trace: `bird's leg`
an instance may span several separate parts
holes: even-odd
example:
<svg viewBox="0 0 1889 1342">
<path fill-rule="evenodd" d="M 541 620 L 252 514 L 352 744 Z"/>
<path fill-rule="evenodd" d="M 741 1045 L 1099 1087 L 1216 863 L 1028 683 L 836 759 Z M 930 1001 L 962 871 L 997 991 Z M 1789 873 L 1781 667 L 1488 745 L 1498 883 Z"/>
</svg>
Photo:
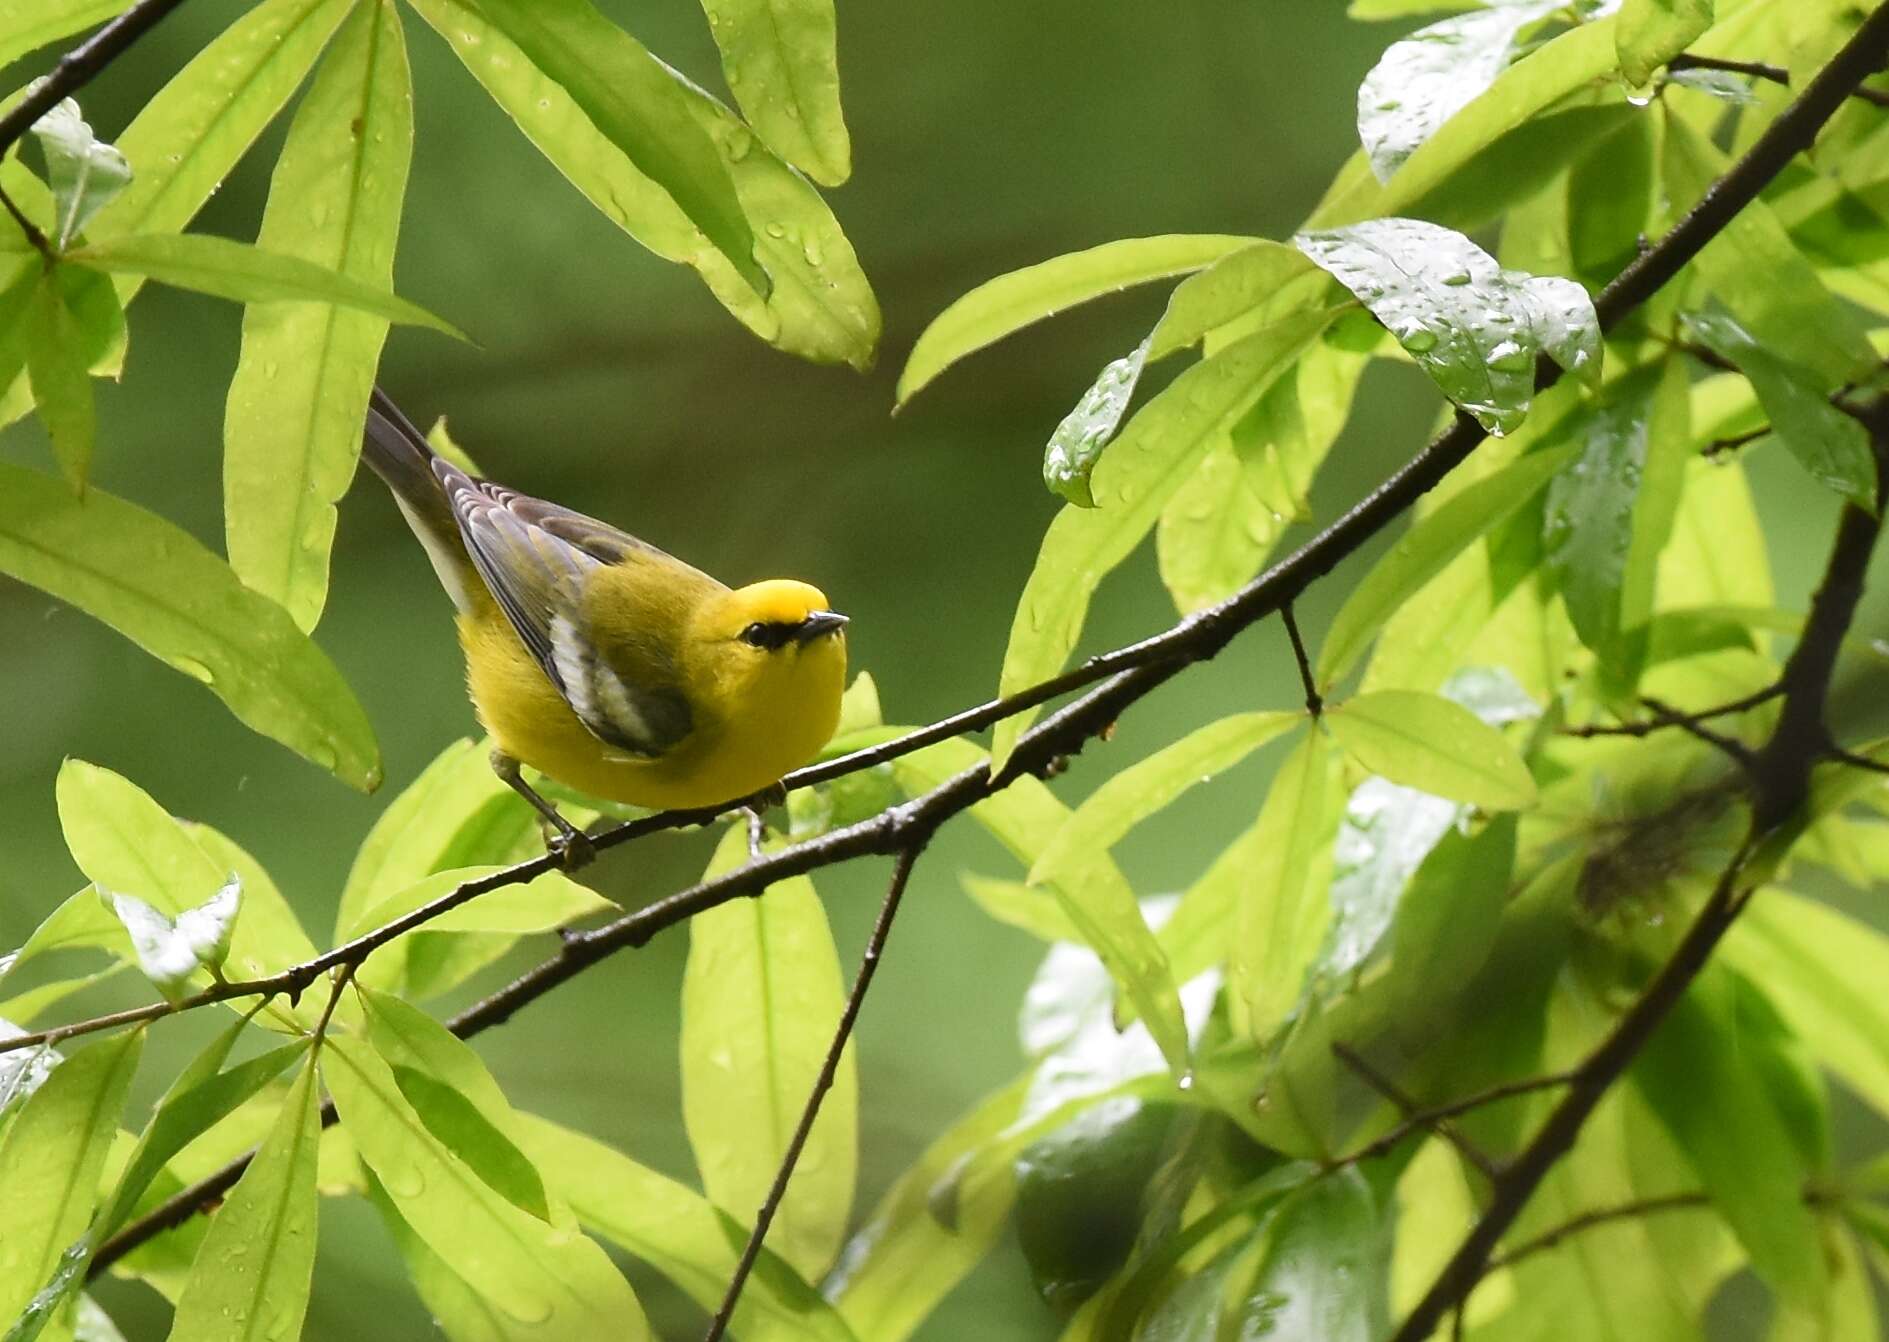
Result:
<svg viewBox="0 0 1889 1342">
<path fill-rule="evenodd" d="M 498 777 L 517 793 L 538 812 L 545 828 L 547 852 L 566 870 L 576 870 L 589 864 L 596 857 L 595 848 L 588 836 L 572 825 L 542 796 L 523 779 L 518 761 L 502 751 L 494 750 L 490 756 L 492 768 Z"/>
<path fill-rule="evenodd" d="M 765 835 L 765 813 L 771 807 L 785 805 L 787 797 L 786 789 L 781 783 L 776 782 L 747 799 L 744 805 L 747 816 L 748 839 L 750 859 L 758 859 L 762 854 L 762 848 Z"/>
</svg>

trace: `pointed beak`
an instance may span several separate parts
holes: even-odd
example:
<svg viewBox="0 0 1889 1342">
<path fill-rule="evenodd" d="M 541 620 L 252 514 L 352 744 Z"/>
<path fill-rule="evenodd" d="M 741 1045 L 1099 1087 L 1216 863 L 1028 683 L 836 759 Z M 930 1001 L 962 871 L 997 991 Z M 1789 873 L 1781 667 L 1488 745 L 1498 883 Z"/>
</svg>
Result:
<svg viewBox="0 0 1889 1342">
<path fill-rule="evenodd" d="M 849 617 L 830 610 L 819 610 L 811 613 L 799 624 L 794 633 L 795 642 L 808 643 L 824 635 L 836 633 L 847 625 Z"/>
</svg>

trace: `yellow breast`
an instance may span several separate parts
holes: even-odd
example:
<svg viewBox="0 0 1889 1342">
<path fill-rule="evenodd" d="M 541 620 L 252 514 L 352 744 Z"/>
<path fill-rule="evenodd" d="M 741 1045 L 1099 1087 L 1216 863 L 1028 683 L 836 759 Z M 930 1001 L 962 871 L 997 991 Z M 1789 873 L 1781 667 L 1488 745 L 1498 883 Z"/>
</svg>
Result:
<svg viewBox="0 0 1889 1342">
<path fill-rule="evenodd" d="M 481 724 L 501 750 L 571 788 L 608 800 L 655 809 L 697 808 L 718 805 L 758 793 L 807 760 L 829 739 L 837 723 L 847 664 L 843 633 L 779 651 L 760 675 L 738 675 L 709 655 L 689 660 L 687 691 L 694 717 L 691 733 L 657 760 L 642 759 L 604 743 L 585 727 L 489 597 L 459 617 L 459 635 L 467 660 L 469 689 Z"/>
</svg>

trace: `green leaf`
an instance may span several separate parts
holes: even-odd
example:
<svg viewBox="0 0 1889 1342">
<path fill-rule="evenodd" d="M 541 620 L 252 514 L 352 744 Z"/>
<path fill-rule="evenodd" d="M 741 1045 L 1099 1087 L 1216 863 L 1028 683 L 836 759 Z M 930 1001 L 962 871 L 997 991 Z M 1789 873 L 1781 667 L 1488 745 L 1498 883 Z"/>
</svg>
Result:
<svg viewBox="0 0 1889 1342">
<path fill-rule="evenodd" d="M 1430 25 L 1391 45 L 1360 86 L 1357 97 L 1358 131 L 1378 180 L 1387 181 L 1434 132 L 1487 89 L 1510 63 L 1522 32 L 1558 8 L 1561 0 L 1520 0 Z"/>
<path fill-rule="evenodd" d="M 1242 872 L 1237 866 L 1215 879 L 1221 864 L 1201 882 L 1210 890 L 1224 889 L 1226 879 L 1237 893 L 1228 966 L 1228 999 L 1237 1031 L 1262 1040 L 1270 1037 L 1299 998 L 1303 974 L 1316 952 L 1330 915 L 1322 866 L 1329 858 L 1340 806 L 1332 751 L 1324 735 L 1313 728 L 1280 766 L 1252 829 L 1231 848 L 1252 859 Z"/>
<path fill-rule="evenodd" d="M 1834 299 L 1765 201 L 1755 201 L 1739 212 L 1703 249 L 1693 264 L 1706 290 L 1718 298 L 1745 329 L 1775 357 L 1811 369 L 1821 390 L 1830 391 L 1877 363 L 1857 310 Z M 1683 118 L 1669 113 L 1665 116 L 1663 171 L 1670 210 L 1676 216 L 1699 200 L 1729 168 L 1727 158 Z"/>
<path fill-rule="evenodd" d="M 390 1065 L 401 1092 L 435 1138 L 507 1201 L 543 1221 L 553 1219 L 543 1177 L 518 1146 L 518 1118 L 477 1054 L 432 1017 L 402 999 L 368 989 L 363 992 L 370 1037 L 381 1058 Z"/>
<path fill-rule="evenodd" d="M 347 1131 L 401 1216 L 434 1255 L 505 1315 L 569 1342 L 646 1342 L 650 1335 L 641 1310 L 627 1283 L 596 1244 L 568 1227 L 549 1225 L 512 1205 L 440 1145 L 403 1096 L 388 1065 L 358 1039 L 334 1035 L 322 1047 L 322 1071 Z"/>
<path fill-rule="evenodd" d="M 0 66 L 8 65 L 22 55 L 115 15 L 128 7 L 131 0 L 0 0 Z"/>
<path fill-rule="evenodd" d="M 1029 885 L 1022 881 L 994 879 L 966 872 L 959 875 L 960 885 L 981 910 L 995 920 L 1020 929 L 1041 940 L 1077 942 L 1081 937 L 1069 920 L 1055 891 Z"/>
<path fill-rule="evenodd" d="M 57 251 L 65 251 L 95 214 L 125 189 L 131 179 L 131 170 L 122 152 L 96 138 L 75 100 L 66 97 L 31 127 L 42 148 L 56 211 L 49 239 Z"/>
<path fill-rule="evenodd" d="M 7 1233 L 0 1237 L 0 1318 L 14 1319 L 51 1276 L 63 1253 L 79 1238 L 92 1214 L 105 1159 L 116 1133 L 119 1115 L 142 1049 L 143 1031 L 133 1030 L 86 1047 L 56 1067 L 13 1118 L 0 1141 L 0 1187 L 7 1189 Z"/>
<path fill-rule="evenodd" d="M 118 630 L 158 658 L 206 684 L 243 722 L 366 791 L 379 784 L 379 755 L 365 714 L 333 665 L 276 604 L 244 587 L 225 563 L 182 530 L 128 502 L 94 489 L 81 504 L 56 482 L 34 472 L 0 463 L 0 571 L 60 598 Z"/>
<path fill-rule="evenodd" d="M 1686 49 L 1693 40 L 1706 32 L 1714 22 L 1714 0 L 1624 0 L 1617 23 L 1616 40 L 1623 76 L 1630 87 L 1639 88 L 1649 83 L 1655 71 Z"/>
<path fill-rule="evenodd" d="M 455 327 L 387 291 L 312 262 L 207 234 L 151 234 L 116 237 L 70 254 L 72 262 L 107 272 L 137 274 L 174 286 L 246 303 L 300 301 L 341 305 L 403 324 L 426 326 L 463 340 L 465 336 Z"/>
<path fill-rule="evenodd" d="M 1594 288 L 1611 280 L 1636 257 L 1640 238 L 1648 234 L 1653 222 L 1657 182 L 1658 116 L 1651 110 L 1626 105 L 1629 112 L 1614 129 L 1602 132 L 1591 141 L 1591 151 L 1579 160 L 1567 178 L 1568 244 L 1575 275 Z"/>
<path fill-rule="evenodd" d="M 1689 451 L 1685 373 L 1667 360 L 1612 383 L 1601 400 L 1577 411 L 1563 431 L 1581 451 L 1578 460 L 1549 484 L 1542 543 L 1571 620 L 1582 641 L 1609 663 L 1602 674 L 1630 687 L 1645 649 L 1630 654 L 1620 646 L 1621 635 L 1643 625 L 1652 614 L 1657 558 L 1670 534 Z"/>
<path fill-rule="evenodd" d="M 1073 306 L 1132 286 L 1195 271 L 1253 243 L 1255 239 L 1235 236 L 1179 234 L 1121 240 L 1055 258 L 993 279 L 961 296 L 933 321 L 919 337 L 897 384 L 896 403 L 901 406 L 956 361 L 1018 330 Z"/>
<path fill-rule="evenodd" d="M 1317 680 L 1327 688 L 1345 677 L 1383 624 L 1462 552 L 1526 504 L 1573 457 L 1573 445 L 1531 453 L 1466 487 L 1412 525 L 1354 587 L 1328 629 L 1317 659 Z"/>
<path fill-rule="evenodd" d="M 833 0 L 702 0 L 712 34 L 721 53 L 723 72 L 753 131 L 782 158 L 826 186 L 843 183 L 851 174 L 851 146 L 841 112 L 836 51 L 836 25 Z"/>
<path fill-rule="evenodd" d="M 228 953 L 231 933 L 241 902 L 241 881 L 233 877 L 206 901 L 181 911 L 174 920 L 137 897 L 118 893 L 111 895 L 113 909 L 128 932 L 141 971 L 166 997 L 175 1000 L 187 993 L 190 978 L 202 969 L 219 970 Z"/>
<path fill-rule="evenodd" d="M 1270 1227 L 1264 1256 L 1237 1316 L 1240 1336 L 1327 1342 L 1371 1342 L 1388 1334 L 1389 1226 L 1368 1183 L 1358 1169 L 1346 1167 L 1291 1194 L 1281 1203 Z"/>
<path fill-rule="evenodd" d="M 1490 86 L 1427 139 L 1406 161 L 1389 185 L 1381 185 L 1372 174 L 1362 151 L 1344 168 L 1308 222 L 1309 229 L 1327 229 L 1374 217 L 1416 213 L 1416 203 L 1436 198 L 1458 174 L 1479 172 L 1479 157 L 1515 128 L 1615 70 L 1617 62 L 1613 37 L 1614 19 L 1610 16 L 1582 23 L 1560 34 L 1508 67 Z"/>
<path fill-rule="evenodd" d="M 826 1293 L 861 1342 L 903 1342 L 988 1253 L 1004 1229 L 1014 1196 L 1014 1180 L 1009 1163 L 996 1167 L 994 1177 L 958 1191 L 953 1223 L 947 1227 L 934 1215 L 933 1194 L 938 1185 L 971 1154 L 987 1147 L 1016 1122 L 1027 1078 L 990 1095 L 941 1134 L 895 1182 L 846 1248 L 827 1283 Z"/>
<path fill-rule="evenodd" d="M 1067 416 L 1057 425 L 1045 449 L 1043 476 L 1049 491 L 1084 509 L 1097 507 L 1090 484 L 1090 476 L 1105 447 L 1112 440 L 1132 398 L 1148 354 L 1149 345 L 1146 340 L 1128 354 L 1107 364 Z"/>
<path fill-rule="evenodd" d="M 116 142 L 134 172 L 131 186 L 97 216 L 87 234 L 93 242 L 133 234 L 159 234 L 180 231 L 204 204 L 301 83 L 328 39 L 353 6 L 353 0 L 262 0 L 205 47 L 147 103 Z M 120 281 L 119 294 L 127 302 L 142 281 L 134 279 Z"/>
<path fill-rule="evenodd" d="M 1867 510 L 1875 509 L 1876 467 L 1867 432 L 1857 420 L 1835 407 L 1814 373 L 1765 347 L 1721 307 L 1685 316 L 1691 333 L 1712 351 L 1735 364 L 1748 379 L 1769 419 L 1771 429 L 1814 480 Z"/>
<path fill-rule="evenodd" d="M 759 898 L 732 901 L 692 918 L 682 993 L 681 1070 L 684 1124 L 708 1198 L 747 1224 L 764 1200 L 821 1069 L 846 997 L 839 962 L 823 908 L 810 880 L 797 876 L 769 887 Z M 840 1064 L 769 1235 L 777 1253 L 810 1280 L 825 1272 L 843 1238 L 853 1196 L 857 1155 L 857 1074 L 850 1047 Z M 727 829 L 706 874 L 730 872 L 748 860 L 744 825 Z"/>
<path fill-rule="evenodd" d="M 382 1185 L 370 1172 L 365 1178 L 366 1197 L 380 1215 L 403 1260 L 409 1280 L 439 1331 L 451 1342 L 532 1342 L 539 1334 L 538 1326 L 515 1319 L 479 1293 L 466 1279 L 428 1246 L 402 1217 Z"/>
<path fill-rule="evenodd" d="M 337 502 L 354 474 L 366 405 L 388 327 L 385 317 L 326 303 L 251 303 L 244 312 L 241 356 L 229 391 L 224 427 L 224 518 L 230 564 L 247 585 L 280 603 L 304 631 L 314 628 L 325 602 Z M 411 86 L 399 12 L 391 5 L 361 5 L 343 26 L 296 114 L 274 172 L 258 240 L 258 248 L 320 267 L 376 293 L 388 293 L 412 144 Z"/>
<path fill-rule="evenodd" d="M 1073 884 L 1094 853 L 1108 850 L 1142 820 L 1169 805 L 1191 788 L 1236 765 L 1249 754 L 1302 720 L 1304 714 L 1294 711 L 1261 711 L 1233 715 L 1198 729 L 1107 779 L 1056 831 L 1029 871 L 1030 884 Z"/>
<path fill-rule="evenodd" d="M 1211 446 L 1194 471 L 1169 500 L 1156 523 L 1156 546 L 1159 574 L 1179 613 L 1190 614 L 1228 598 L 1255 575 L 1294 517 L 1286 510 L 1293 505 L 1274 453 L 1261 449 L 1248 461 L 1229 442 Z M 1284 378 L 1268 394 L 1268 400 L 1288 387 Z"/>
<path fill-rule="evenodd" d="M 59 772 L 56 793 L 61 828 L 75 864 L 102 890 L 133 892 L 171 920 L 219 892 L 229 873 L 217 866 L 159 803 L 128 780 L 108 769 L 69 758 Z"/>
<path fill-rule="evenodd" d="M 1766 1051 L 1775 1046 L 1744 1025 L 1737 995 L 1754 991 L 1722 967 L 1708 966 L 1641 1052 L 1631 1071 L 1634 1081 L 1679 1146 L 1752 1259 L 1753 1266 L 1784 1299 L 1802 1307 L 1814 1306 L 1825 1288 L 1825 1272 L 1813 1213 L 1804 1200 L 1806 1182 L 1815 1171 L 1800 1154 L 1789 1120 L 1765 1085 Z"/>
<path fill-rule="evenodd" d="M 726 166 L 669 70 L 636 40 L 585 0 L 478 0 L 482 14 L 567 94 L 582 114 L 646 176 L 657 184 L 759 295 L 766 296 L 771 282 L 754 257 L 755 238 Z"/>
<path fill-rule="evenodd" d="M 1322 719 L 1342 747 L 1368 769 L 1394 782 L 1493 811 L 1528 808 L 1536 802 L 1536 787 L 1526 765 L 1503 735 L 1467 710 L 1440 696 L 1402 690 L 1383 690 L 1361 695 L 1328 710 Z"/>
<path fill-rule="evenodd" d="M 26 350 L 26 362 L 31 390 L 61 469 L 71 486 L 83 497 L 96 437 L 96 413 L 84 349 L 84 339 L 77 318 L 64 302 L 59 282 L 50 273 L 38 284 Z"/>
<path fill-rule="evenodd" d="M 818 362 L 844 362 L 863 370 L 872 364 L 882 321 L 877 303 L 852 249 L 818 192 L 754 139 L 753 133 L 720 103 L 678 78 L 694 116 L 711 136 L 748 215 L 774 224 L 757 232 L 754 249 L 773 286 L 764 299 L 700 233 L 664 191 L 642 173 L 587 118 L 569 94 L 464 0 L 414 0 L 415 10 L 447 40 L 475 78 L 564 176 L 611 220 L 658 256 L 696 268 L 718 300 L 739 320 L 771 345 Z"/>
<path fill-rule="evenodd" d="M 1262 307 L 1272 308 L 1286 294 L 1297 297 L 1297 286 L 1309 279 L 1322 279 L 1305 254 L 1289 244 L 1260 239 L 1224 255 L 1175 287 L 1161 318 L 1146 340 L 1148 362 L 1153 362 L 1198 343 L 1210 333 Z"/>
<path fill-rule="evenodd" d="M 159 1173 L 181 1151 L 256 1095 L 299 1057 L 308 1053 L 304 1041 L 287 1044 L 223 1070 L 222 1065 L 248 1023 L 240 1020 L 232 1024 L 174 1082 L 156 1108 L 111 1195 L 92 1228 L 91 1237 L 94 1246 L 113 1234 L 128 1218 Z"/>
<path fill-rule="evenodd" d="M 320 1131 L 315 1067 L 303 1067 L 263 1145 L 213 1218 L 177 1306 L 170 1337 L 178 1342 L 252 1342 L 299 1335 L 312 1283 L 317 1234 L 316 1161 Z"/>
<path fill-rule="evenodd" d="M 1503 271 L 1493 258 L 1461 234 L 1417 219 L 1378 219 L 1337 230 L 1301 234 L 1296 241 L 1312 260 L 1344 284 L 1390 331 L 1451 400 L 1498 436 L 1519 428 L 1533 398 L 1536 357 L 1544 353 L 1590 382 L 1600 376 L 1601 344 L 1597 318 L 1580 288 L 1568 281 Z"/>
<path fill-rule="evenodd" d="M 1778 889 L 1763 889 L 1727 937 L 1723 951 L 1728 964 L 1764 989 L 1795 1034 L 1844 1084 L 1882 1114 L 1889 1114 L 1889 1013 L 1877 988 L 1889 967 L 1889 937 L 1827 905 Z"/>
<path fill-rule="evenodd" d="M 527 1151 L 582 1225 L 660 1272 L 705 1310 L 718 1306 L 739 1254 L 740 1228 L 707 1198 L 594 1139 L 536 1116 L 520 1115 L 521 1136 Z M 783 1260 L 764 1248 L 731 1320 L 733 1333 L 744 1338 L 807 1342 L 853 1342 L 854 1335 L 836 1311 Z"/>
<path fill-rule="evenodd" d="M 1131 553 L 1154 525 L 1164 507 L 1213 444 L 1231 429 L 1330 321 L 1330 312 L 1300 313 L 1244 338 L 1186 371 L 1137 413 L 1093 477 L 1098 509 L 1063 508 L 1049 528 L 1016 612 L 1000 680 L 1000 694 L 1008 695 L 1043 680 L 1061 668 L 1079 636 L 1090 599 L 1101 580 Z M 999 771 L 1035 714 L 1019 714 L 997 725 L 991 767 Z"/>
</svg>

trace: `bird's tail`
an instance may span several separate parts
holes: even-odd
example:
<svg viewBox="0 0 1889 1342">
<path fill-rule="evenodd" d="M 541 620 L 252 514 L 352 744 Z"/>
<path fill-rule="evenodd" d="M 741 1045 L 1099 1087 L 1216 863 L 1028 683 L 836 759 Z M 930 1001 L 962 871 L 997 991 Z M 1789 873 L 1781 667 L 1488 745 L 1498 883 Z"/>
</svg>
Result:
<svg viewBox="0 0 1889 1342">
<path fill-rule="evenodd" d="M 418 429 L 378 385 L 372 392 L 366 416 L 362 458 L 390 489 L 411 529 L 422 543 L 443 585 L 461 610 L 469 609 L 473 590 L 479 582 L 468 555 L 436 466 L 436 456 Z"/>
</svg>

